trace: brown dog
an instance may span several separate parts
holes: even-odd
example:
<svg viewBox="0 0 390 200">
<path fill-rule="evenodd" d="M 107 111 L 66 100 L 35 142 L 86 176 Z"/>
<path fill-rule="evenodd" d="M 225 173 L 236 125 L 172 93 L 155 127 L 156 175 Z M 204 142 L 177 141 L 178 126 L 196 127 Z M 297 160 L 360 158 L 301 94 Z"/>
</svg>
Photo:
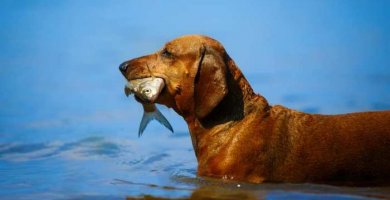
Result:
<svg viewBox="0 0 390 200">
<path fill-rule="evenodd" d="M 173 109 L 186 120 L 189 128 L 193 146 L 198 162 L 198 175 L 260 183 L 266 181 L 304 182 L 355 181 L 379 180 L 388 181 L 390 177 L 390 111 L 357 113 L 331 116 L 327 115 L 316 115 L 303 113 L 280 106 L 270 106 L 264 97 L 254 93 L 248 82 L 220 43 L 208 37 L 197 35 L 191 35 L 178 38 L 168 43 L 159 51 L 153 54 L 137 58 L 123 63 L 120 68 L 127 80 L 131 80 L 153 76 L 163 78 L 166 85 L 156 102 Z"/>
</svg>

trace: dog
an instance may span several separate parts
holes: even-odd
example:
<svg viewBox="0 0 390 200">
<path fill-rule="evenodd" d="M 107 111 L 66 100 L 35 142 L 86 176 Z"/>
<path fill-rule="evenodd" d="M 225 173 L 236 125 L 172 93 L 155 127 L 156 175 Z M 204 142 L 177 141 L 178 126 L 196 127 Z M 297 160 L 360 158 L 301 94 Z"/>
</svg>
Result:
<svg viewBox="0 0 390 200">
<path fill-rule="evenodd" d="M 185 35 L 169 42 L 160 50 L 152 54 L 133 59 L 122 63 L 119 68 L 128 81 L 152 76 L 162 78 L 166 85 L 155 102 L 171 108 L 183 117 L 187 124 L 198 163 L 197 175 L 202 176 L 256 183 L 271 182 L 315 182 L 319 183 L 330 182 L 383 181 L 387 183 L 390 179 L 390 111 L 366 112 L 337 115 L 308 114 L 287 108 L 280 105 L 271 106 L 264 97 L 255 93 L 246 79 L 235 63 L 228 55 L 221 43 L 209 37 L 200 35 Z"/>
</svg>

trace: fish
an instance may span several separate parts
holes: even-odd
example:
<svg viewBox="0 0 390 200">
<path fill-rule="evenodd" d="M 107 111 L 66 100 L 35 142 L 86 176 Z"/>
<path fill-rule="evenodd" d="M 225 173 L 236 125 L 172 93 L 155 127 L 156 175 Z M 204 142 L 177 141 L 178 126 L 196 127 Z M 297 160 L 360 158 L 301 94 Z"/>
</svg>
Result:
<svg viewBox="0 0 390 200">
<path fill-rule="evenodd" d="M 125 92 L 126 96 L 133 94 L 142 101 L 143 110 L 144 110 L 143 116 L 139 128 L 138 133 L 138 137 L 141 137 L 143 133 L 150 121 L 154 119 L 171 131 L 172 133 L 174 132 L 172 127 L 168 120 L 165 117 L 158 109 L 155 105 L 154 102 L 158 97 L 165 85 L 164 80 L 160 78 L 152 77 L 148 77 L 150 78 L 137 79 L 129 81 L 125 88 Z"/>
</svg>

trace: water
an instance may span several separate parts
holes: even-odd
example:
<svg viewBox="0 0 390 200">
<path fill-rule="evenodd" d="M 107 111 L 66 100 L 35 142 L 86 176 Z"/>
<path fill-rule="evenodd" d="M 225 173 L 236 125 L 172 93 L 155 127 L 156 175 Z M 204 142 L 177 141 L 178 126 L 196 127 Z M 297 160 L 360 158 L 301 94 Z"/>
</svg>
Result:
<svg viewBox="0 0 390 200">
<path fill-rule="evenodd" d="M 240 4 L 226 1 L 197 1 L 192 3 L 177 1 L 75 1 L 12 1 L 4 0 L 0 4 L 0 199 L 120 199 L 147 195 L 166 198 L 200 197 L 262 199 L 390 199 L 390 187 L 349 187 L 309 184 L 269 184 L 255 185 L 196 177 L 196 161 L 186 125 L 174 111 L 159 107 L 175 129 L 174 135 L 154 121 L 150 124 L 141 138 L 137 137 L 138 126 L 142 116 L 142 107 L 131 98 L 126 98 L 123 92 L 125 82 L 118 70 L 118 65 L 127 59 L 150 53 L 158 49 L 167 41 L 182 34 L 199 33 L 209 35 L 221 41 L 231 56 L 241 68 L 255 90 L 263 95 L 273 104 L 280 104 L 306 112 L 331 114 L 360 111 L 390 109 L 390 57 L 388 57 L 390 45 L 389 3 L 385 1 L 341 2 L 337 1 L 311 2 L 277 2 L 248 1 Z"/>
</svg>

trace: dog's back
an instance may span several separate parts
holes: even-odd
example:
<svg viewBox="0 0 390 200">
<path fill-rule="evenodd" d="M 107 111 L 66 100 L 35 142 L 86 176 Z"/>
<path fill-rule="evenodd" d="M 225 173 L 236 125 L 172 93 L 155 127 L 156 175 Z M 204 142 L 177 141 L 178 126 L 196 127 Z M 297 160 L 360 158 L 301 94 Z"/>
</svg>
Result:
<svg viewBox="0 0 390 200">
<path fill-rule="evenodd" d="M 352 181 L 390 180 L 390 111 L 357 113 L 338 115 L 312 115 L 294 111 L 281 107 L 275 107 L 274 116 L 278 116 L 287 126 L 284 133 L 275 133 L 287 138 L 285 144 L 281 150 L 283 158 L 277 158 L 280 164 L 275 171 L 273 179 L 278 180 L 305 181 L 341 181 L 345 180 Z"/>
</svg>

